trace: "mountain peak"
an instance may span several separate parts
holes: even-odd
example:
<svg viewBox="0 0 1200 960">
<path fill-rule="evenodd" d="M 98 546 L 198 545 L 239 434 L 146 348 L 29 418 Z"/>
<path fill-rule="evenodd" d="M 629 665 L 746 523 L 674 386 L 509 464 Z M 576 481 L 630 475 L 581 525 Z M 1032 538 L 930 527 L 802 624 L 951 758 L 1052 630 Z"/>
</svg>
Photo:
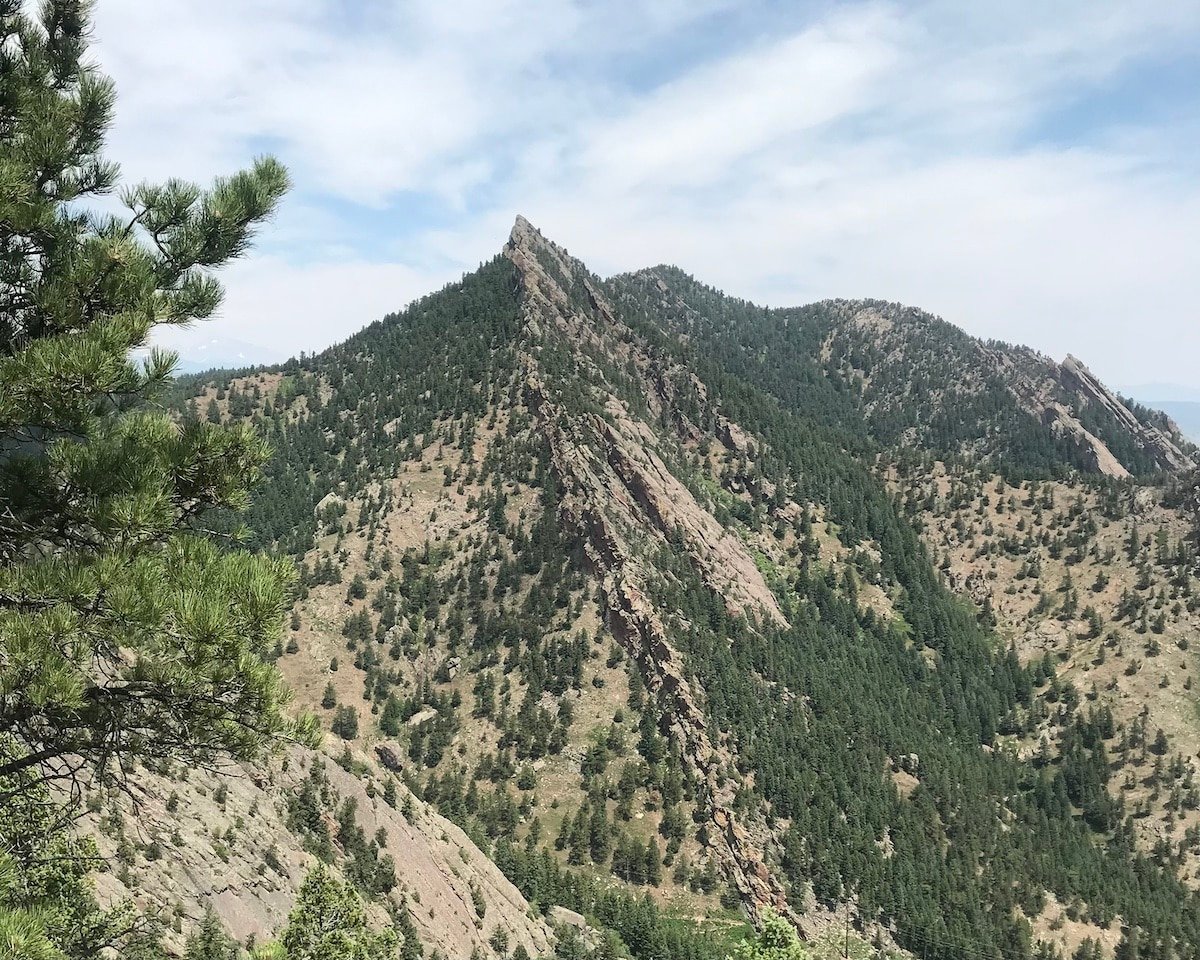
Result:
<svg viewBox="0 0 1200 960">
<path fill-rule="evenodd" d="M 556 262 L 567 278 L 574 275 L 590 275 L 586 266 L 571 256 L 564 247 L 549 238 L 523 215 L 517 214 L 505 249 L 512 260 L 514 251 L 522 251 L 539 260 L 545 261 L 552 260 Z"/>
<path fill-rule="evenodd" d="M 527 247 L 548 242 L 539 229 L 535 226 L 523 215 L 517 214 L 509 236 L 509 245 L 514 247 L 518 246 Z"/>
<path fill-rule="evenodd" d="M 1100 653 L 1121 629 L 1128 649 L 1195 635 L 1189 518 L 1173 505 L 1174 492 L 1136 484 L 1181 462 L 1170 428 L 1123 405 L 1079 362 L 978 340 L 916 308 L 864 299 L 769 310 L 724 294 L 671 267 L 601 279 L 519 215 L 501 256 L 353 340 L 289 366 L 197 382 L 189 417 L 269 423 L 287 439 L 266 471 L 276 495 L 250 504 L 245 519 L 264 545 L 296 554 L 305 588 L 277 662 L 305 709 L 334 711 L 337 737 L 376 751 L 347 765 L 373 779 L 316 810 L 340 825 L 347 797 L 365 817 L 393 773 L 422 787 L 413 800 L 490 838 L 521 892 L 508 891 L 464 833 L 459 856 L 442 841 L 442 822 L 379 809 L 381 824 L 396 819 L 387 857 L 421 859 L 428 869 L 405 868 L 418 935 L 451 956 L 485 949 L 494 922 L 537 953 L 548 936 L 530 901 L 594 918 L 596 897 L 614 898 L 617 933 L 659 954 L 647 886 L 686 916 L 703 916 L 734 895 L 752 918 L 768 905 L 817 940 L 855 917 L 863 937 L 924 950 L 958 902 L 982 904 L 958 925 L 964 950 L 1053 930 L 1054 914 L 1025 918 L 1013 910 L 1012 881 L 976 870 L 989 859 L 1017 863 L 1050 844 L 1057 854 L 1029 888 L 1075 900 L 1079 864 L 1112 885 L 1098 893 L 1106 910 L 1159 925 L 1146 941 L 1200 942 L 1200 909 L 1187 887 L 1200 872 L 1191 847 L 1142 878 L 1140 858 L 1157 847 L 1169 797 L 1186 796 L 1188 771 L 1164 759 L 1162 800 L 1113 777 L 1090 712 L 1109 707 L 1118 744 L 1128 723 L 1162 730 L 1175 757 L 1197 752 L 1187 682 L 1159 683 L 1162 667 L 1128 673 L 1126 659 Z M 1045 744 L 1048 764 L 1097 771 L 1086 790 L 1044 804 L 1027 759 Z M 1096 678 L 1094 704 L 1066 705 L 1043 665 L 1062 663 L 1064 676 Z M 488 870 L 435 898 L 448 855 Z M 247 890 L 269 912 L 277 891 L 252 884 L 264 846 L 244 843 Z M 226 886 L 214 870 L 182 902 L 193 917 Z M 324 837 L 339 861 L 358 862 L 330 832 L 281 838 L 280 854 Z M 1135 852 L 1108 841 L 1129 803 L 1153 815 L 1130 818 Z M 1081 917 L 1079 927 L 1099 943 L 1112 922 Z M 514 907 L 475 906 L 472 885 Z M 155 891 L 165 911 L 179 895 L 164 879 Z M 1119 487 L 1093 483 L 1099 474 L 1134 477 Z M 950 897 L 912 911 L 929 888 Z M 331 760 L 330 780 L 357 779 Z M 863 814 L 845 819 L 847 796 Z"/>
<path fill-rule="evenodd" d="M 503 253 L 515 266 L 520 276 L 525 298 L 531 306 L 531 315 L 540 316 L 543 322 L 553 315 L 563 320 L 574 315 L 571 304 L 573 292 L 586 291 L 593 304 L 598 303 L 594 279 L 584 264 L 570 256 L 566 249 L 546 238 L 542 232 L 522 216 L 518 215 Z"/>
</svg>

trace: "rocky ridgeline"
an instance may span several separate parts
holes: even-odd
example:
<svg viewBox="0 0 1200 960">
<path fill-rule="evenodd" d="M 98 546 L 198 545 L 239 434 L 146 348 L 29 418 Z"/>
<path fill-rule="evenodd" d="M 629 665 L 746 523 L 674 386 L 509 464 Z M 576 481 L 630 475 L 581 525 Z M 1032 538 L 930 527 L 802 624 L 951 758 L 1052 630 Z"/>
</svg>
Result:
<svg viewBox="0 0 1200 960">
<path fill-rule="evenodd" d="M 609 627 L 638 667 L 648 690 L 659 706 L 668 729 L 694 773 L 702 781 L 715 841 L 710 849 L 725 876 L 733 883 L 753 913 L 766 904 L 790 915 L 785 893 L 765 863 L 764 856 L 732 812 L 733 785 L 722 772 L 732 768 L 731 750 L 712 742 L 701 703 L 703 694 L 684 675 L 683 662 L 645 589 L 647 573 L 644 561 L 637 557 L 629 539 L 652 523 L 610 467 L 571 440 L 554 405 L 546 400 L 532 404 L 550 437 L 554 463 L 565 490 L 561 511 L 563 522 L 582 536 L 589 559 L 601 581 Z"/>
<path fill-rule="evenodd" d="M 1153 461 L 1159 469 L 1172 472 L 1191 469 L 1195 464 L 1175 430 L 1174 436 L 1152 425 L 1141 423 L 1133 414 L 1080 360 L 1069 354 L 1060 365 L 1028 350 L 988 350 L 983 353 L 1003 372 L 1006 386 L 1030 414 L 1057 434 L 1074 438 L 1082 448 L 1089 451 L 1093 469 L 1103 475 L 1121 478 L 1128 477 L 1132 472 L 1105 441 L 1087 429 L 1081 421 L 1080 408 L 1092 407 L 1110 417 Z"/>
<path fill-rule="evenodd" d="M 1172 436 L 1156 427 L 1139 422 L 1129 409 L 1078 359 L 1069 354 L 1058 369 L 1059 381 L 1067 388 L 1072 390 L 1086 402 L 1094 404 L 1104 409 L 1149 450 L 1161 469 L 1169 471 L 1187 471 L 1196 465 L 1192 456 L 1185 452 Z M 1178 436 L 1178 428 L 1173 426 L 1173 432 Z"/>
<path fill-rule="evenodd" d="M 526 402 L 550 442 L 553 466 L 564 491 L 560 511 L 563 523 L 580 537 L 594 572 L 600 578 L 609 627 L 635 663 L 663 715 L 663 723 L 704 788 L 711 854 L 753 915 L 768 905 L 811 932 L 821 929 L 826 919 L 818 909 L 805 916 L 791 910 L 783 886 L 769 867 L 763 847 L 766 837 L 742 824 L 732 808 L 736 785 L 727 774 L 734 769 L 733 746 L 712 741 L 703 705 L 704 691 L 685 676 L 683 659 L 649 594 L 649 552 L 674 538 L 711 590 L 725 598 L 728 614 L 785 626 L 786 619 L 745 544 L 706 510 L 663 461 L 655 432 L 612 396 L 604 403 L 604 414 L 572 419 L 556 400 L 552 386 L 535 371 L 527 380 Z M 519 218 L 506 252 L 522 273 L 528 327 L 535 335 L 555 329 L 577 340 L 588 339 L 643 373 L 648 402 L 656 414 L 667 413 L 685 439 L 697 439 L 699 430 L 671 408 L 673 379 L 639 351 L 636 334 L 621 325 L 582 267 Z M 720 439 L 729 449 L 745 453 L 751 441 L 737 425 L 723 418 Z M 599 322 L 579 315 L 563 283 L 582 285 Z"/>
<path fill-rule="evenodd" d="M 783 625 L 787 622 L 773 594 L 744 544 L 697 503 L 690 490 L 671 472 L 658 452 L 659 441 L 650 426 L 632 416 L 626 406 L 610 395 L 604 401 L 604 417 L 593 415 L 575 426 L 549 396 L 546 380 L 536 373 L 529 379 L 527 403 L 545 425 L 578 446 L 578 455 L 570 460 L 578 466 L 588 461 L 588 476 L 595 486 L 598 504 L 611 499 L 641 532 L 652 534 L 652 543 L 679 536 L 709 588 L 726 598 L 728 612 Z M 518 219 L 505 252 L 519 269 L 526 296 L 526 321 L 534 331 L 556 326 L 575 340 L 590 338 L 608 354 L 630 362 L 644 373 L 647 399 L 660 415 L 673 399 L 670 377 L 638 348 L 636 335 L 616 319 L 613 310 L 587 276 L 586 270 L 538 233 L 523 217 Z M 590 304 L 608 330 L 578 315 L 562 283 L 582 284 Z M 720 440 L 730 448 L 744 454 L 751 442 L 737 425 L 722 417 Z M 680 415 L 675 418 L 686 436 L 699 436 L 698 430 Z M 601 453 L 607 463 L 597 463 L 592 450 Z M 545 264 L 553 264 L 555 278 Z M 529 363 L 536 371 L 536 358 Z M 616 350 L 613 339 L 623 346 Z"/>
<path fill-rule="evenodd" d="M 1125 477 L 1137 471 L 1134 464 L 1123 461 L 1117 450 L 1136 450 L 1156 469 L 1170 474 L 1196 466 L 1196 451 L 1168 421 L 1165 429 L 1142 421 L 1077 358 L 1069 354 L 1061 364 L 1027 347 L 978 340 L 920 310 L 874 301 L 829 301 L 821 305 L 831 327 L 820 358 L 828 373 L 835 369 L 834 358 L 848 352 L 852 359 L 865 349 L 873 357 L 868 363 L 849 359 L 851 373 L 863 391 L 866 408 L 909 419 L 910 427 L 901 439 L 908 444 L 930 443 L 936 439 L 923 433 L 923 424 L 976 398 L 1004 390 L 1022 411 L 1055 435 L 1067 439 L 1084 454 L 1082 460 L 1090 470 L 1112 477 Z M 933 381 L 920 381 L 912 375 L 927 367 L 941 371 Z M 1101 437 L 1084 424 L 1104 424 Z"/>
</svg>

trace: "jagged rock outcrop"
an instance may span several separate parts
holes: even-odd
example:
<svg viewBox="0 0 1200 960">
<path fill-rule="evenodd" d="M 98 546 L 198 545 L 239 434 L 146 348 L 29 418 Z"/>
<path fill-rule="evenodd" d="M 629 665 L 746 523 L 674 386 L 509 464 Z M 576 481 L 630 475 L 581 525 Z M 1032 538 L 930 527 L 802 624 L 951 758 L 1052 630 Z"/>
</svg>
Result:
<svg viewBox="0 0 1200 960">
<path fill-rule="evenodd" d="M 593 418 L 593 425 L 607 455 L 609 464 L 660 533 L 669 538 L 680 537 L 705 581 L 717 592 L 725 596 L 730 614 L 763 617 L 776 624 L 785 625 L 786 620 L 766 582 L 743 544 L 697 503 L 688 488 L 673 475 L 654 450 L 655 442 L 652 432 L 644 425 L 629 420 L 615 400 L 607 406 L 611 421 Z"/>
<path fill-rule="evenodd" d="M 1175 440 L 1157 427 L 1140 422 L 1123 402 L 1102 384 L 1084 364 L 1069 353 L 1059 368 L 1061 381 L 1067 388 L 1075 391 L 1085 403 L 1092 403 L 1103 409 L 1122 426 L 1141 441 L 1145 449 L 1149 451 L 1161 468 L 1170 471 L 1184 471 L 1196 466 L 1192 458 L 1182 450 Z"/>
<path fill-rule="evenodd" d="M 553 466 L 564 489 L 560 511 L 564 524 L 577 532 L 596 574 L 601 578 L 609 627 L 635 662 L 662 713 L 664 724 L 702 784 L 712 836 L 711 852 L 753 915 L 765 905 L 802 922 L 789 907 L 784 889 L 766 863 L 764 854 L 733 812 L 734 786 L 724 775 L 733 763 L 729 749 L 710 740 L 701 691 L 685 677 L 683 661 L 647 592 L 647 544 L 676 537 L 710 588 L 726 598 L 730 614 L 752 616 L 783 626 L 787 621 L 746 547 L 703 508 L 660 457 L 654 432 L 633 418 L 616 399 L 605 404 L 605 414 L 572 421 L 554 397 L 552 388 L 535 372 L 527 380 L 526 401 L 550 443 Z M 582 284 L 591 306 L 607 323 L 614 323 L 612 311 L 594 285 L 556 248 L 546 242 L 524 219 L 519 217 L 506 252 L 520 270 L 525 289 L 527 326 L 534 331 L 555 326 L 598 338 L 575 314 L 563 284 Z M 729 443 L 749 443 L 737 426 L 725 420 Z"/>
<path fill-rule="evenodd" d="M 1118 456 L 1106 441 L 1084 426 L 1080 413 L 1081 408 L 1090 406 L 1113 421 L 1161 470 L 1172 472 L 1189 469 L 1194 462 L 1175 439 L 1157 427 L 1143 423 L 1076 357 L 1069 354 L 1060 365 L 1029 350 L 985 348 L 984 355 L 1001 375 L 1007 388 L 1028 413 L 1057 435 L 1069 438 L 1088 454 L 1091 468 L 1102 475 L 1119 478 L 1129 477 L 1132 471 Z"/>
<path fill-rule="evenodd" d="M 403 769 L 404 751 L 400 744 L 393 741 L 382 741 L 375 744 L 374 749 L 377 758 L 382 765 L 389 770 L 398 772 Z"/>
<path fill-rule="evenodd" d="M 623 404 L 610 396 L 604 404 L 605 417 L 590 416 L 591 437 L 581 440 L 581 447 L 595 446 L 605 454 L 608 470 L 594 463 L 589 469 L 598 489 L 602 488 L 639 524 L 648 519 L 650 528 L 666 539 L 681 538 L 699 572 L 712 589 L 726 598 L 729 614 L 760 618 L 784 626 L 786 620 L 747 547 L 697 503 L 689 488 L 671 472 L 657 450 L 659 443 L 651 427 L 633 418 Z M 519 269 L 526 294 L 526 321 L 534 330 L 553 325 L 601 343 L 601 333 L 578 317 L 563 284 L 580 284 L 587 292 L 588 302 L 628 349 L 635 335 L 616 320 L 612 309 L 581 267 L 545 239 L 524 218 L 519 216 L 505 251 Z M 545 382 L 536 372 L 530 379 L 528 403 L 546 421 L 565 425 L 566 415 L 553 403 L 548 407 Z M 719 422 L 726 442 L 743 453 L 751 447 L 751 441 L 735 423 L 722 416 Z M 670 396 L 667 376 L 650 361 L 646 361 L 651 390 L 662 398 Z"/>
<path fill-rule="evenodd" d="M 738 821 L 732 809 L 733 785 L 725 779 L 724 770 L 731 768 L 732 754 L 710 740 L 701 694 L 685 677 L 682 658 L 674 647 L 658 613 L 642 587 L 646 573 L 630 545 L 625 532 L 638 523 L 631 500 L 618 496 L 587 466 L 588 458 L 559 428 L 550 403 L 543 402 L 535 406 L 550 436 L 555 466 L 566 487 L 561 510 L 564 522 L 578 531 L 585 543 L 589 557 L 602 579 L 609 626 L 639 668 L 648 690 L 658 704 L 668 729 L 696 776 L 702 781 L 709 820 L 716 829 L 712 850 L 728 880 L 736 887 L 752 914 L 767 905 L 799 922 L 801 918 L 790 910 L 784 889 L 766 865 L 764 855 Z M 613 506 L 622 503 L 627 506 L 623 516 Z"/>
<path fill-rule="evenodd" d="M 1080 414 L 1081 407 L 1092 406 L 1109 418 L 1143 451 L 1160 470 L 1174 472 L 1190 469 L 1194 464 L 1192 458 L 1172 436 L 1155 426 L 1143 423 L 1078 359 L 1069 354 L 1060 365 L 1029 350 L 984 348 L 983 354 L 1001 375 L 1006 387 L 1029 414 L 1057 435 L 1068 437 L 1089 454 L 1092 469 L 1106 476 L 1121 478 L 1130 476 L 1132 471 L 1118 456 L 1106 441 L 1085 427 Z"/>
</svg>

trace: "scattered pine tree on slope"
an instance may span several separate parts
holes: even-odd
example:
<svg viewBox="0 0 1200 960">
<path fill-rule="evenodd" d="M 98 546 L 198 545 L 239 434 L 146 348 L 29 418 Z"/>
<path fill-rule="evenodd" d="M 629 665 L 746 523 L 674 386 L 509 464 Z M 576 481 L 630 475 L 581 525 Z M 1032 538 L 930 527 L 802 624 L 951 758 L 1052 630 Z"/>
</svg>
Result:
<svg viewBox="0 0 1200 960">
<path fill-rule="evenodd" d="M 296 459 L 272 468 L 311 484 L 304 503 L 290 508 L 301 521 L 332 488 L 353 499 L 368 481 L 419 457 L 422 443 L 465 443 L 481 420 L 513 415 L 507 433 L 480 465 L 490 492 L 476 507 L 490 523 L 485 549 L 507 578 L 498 596 L 515 590 L 528 563 L 531 607 L 500 618 L 490 602 L 497 581 L 476 577 L 474 559 L 442 581 L 436 557 L 409 556 L 395 588 L 381 587 L 375 638 L 387 637 L 393 602 L 449 631 L 472 672 L 493 656 L 513 665 L 541 657 L 541 629 L 574 578 L 585 578 L 574 528 L 560 529 L 564 543 L 533 539 L 505 517 L 505 485 L 533 480 L 542 492 L 530 525 L 555 516 L 560 494 L 548 452 L 523 419 L 521 365 L 536 356 L 535 374 L 576 426 L 604 420 L 608 399 L 619 396 L 671 450 L 680 413 L 715 445 L 721 416 L 735 421 L 754 439 L 755 453 L 728 456 L 740 489 L 782 492 L 752 494 L 725 519 L 739 537 L 754 538 L 778 521 L 779 497 L 820 507 L 845 547 L 879 552 L 870 574 L 892 599 L 897 617 L 881 617 L 857 603 L 840 574 L 809 556 L 778 572 L 775 588 L 790 625 L 774 628 L 727 615 L 725 600 L 702 581 L 684 544 L 645 545 L 656 606 L 703 692 L 713 728 L 737 744 L 739 769 L 756 777 L 743 802 L 778 823 L 783 867 L 798 898 L 809 887 L 821 903 L 854 897 L 863 916 L 889 922 L 904 945 L 944 960 L 965 954 L 1017 958 L 1033 954 L 1029 922 L 1051 890 L 1100 926 L 1121 917 L 1166 957 L 1185 957 L 1200 937 L 1200 904 L 1166 866 L 1140 855 L 1124 829 L 1094 830 L 1108 815 L 1091 805 L 1100 794 L 1079 788 L 1081 770 L 1101 771 L 1103 750 L 1086 731 L 1068 764 L 1025 764 L 995 748 L 1004 733 L 1061 688 L 1039 670 L 1022 668 L 945 588 L 917 535 L 865 460 L 874 450 L 853 404 L 822 386 L 794 391 L 783 375 L 748 373 L 743 358 L 693 337 L 682 343 L 650 302 L 624 292 L 611 313 L 573 288 L 565 295 L 595 338 L 580 344 L 547 322 L 523 326 L 512 264 L 502 259 L 328 352 L 278 370 L 314 407 L 252 414 L 295 441 Z M 432 752 L 422 745 L 413 759 L 433 767 L 426 793 L 446 814 L 498 837 L 494 854 L 531 898 L 543 868 L 511 844 L 506 818 L 492 816 L 464 775 L 439 766 L 454 738 L 449 725 Z M 901 796 L 886 771 L 903 756 L 919 756 L 920 787 Z M 651 366 L 667 380 L 670 407 L 650 416 L 643 370 Z M 685 449 L 668 465 L 686 482 L 699 459 Z M 435 695 L 431 689 L 389 712 L 410 717 Z M 360 653 L 376 696 L 381 688 L 373 653 Z M 462 616 L 455 627 L 438 612 L 459 603 Z M 376 527 L 378 499 L 356 521 Z M 504 756 L 491 774 L 503 781 Z"/>
</svg>

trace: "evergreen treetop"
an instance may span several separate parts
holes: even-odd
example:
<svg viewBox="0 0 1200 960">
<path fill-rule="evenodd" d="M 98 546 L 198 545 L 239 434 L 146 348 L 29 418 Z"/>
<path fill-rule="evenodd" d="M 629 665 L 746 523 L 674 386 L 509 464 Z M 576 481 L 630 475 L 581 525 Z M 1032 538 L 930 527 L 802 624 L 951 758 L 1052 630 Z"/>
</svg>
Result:
<svg viewBox="0 0 1200 960">
<path fill-rule="evenodd" d="M 124 190 L 124 216 L 87 207 L 117 189 L 118 168 L 102 153 L 115 101 L 113 84 L 86 62 L 90 6 L 82 0 L 46 0 L 34 15 L 18 0 L 0 0 L 0 852 L 0 954 L 47 958 L 94 957 L 105 946 L 133 957 L 137 932 L 127 915 L 99 911 L 87 885 L 91 847 L 71 838 L 72 792 L 46 788 L 56 780 L 119 780 L 138 762 L 210 764 L 225 758 L 251 759 L 282 738 L 309 737 L 313 724 L 286 716 L 287 695 L 276 672 L 264 659 L 281 635 L 291 576 L 289 563 L 226 548 L 209 530 L 213 511 L 242 508 L 268 454 L 249 428 L 175 421 L 153 405 L 174 369 L 176 357 L 150 346 L 155 328 L 209 318 L 221 302 L 221 288 L 211 271 L 245 251 L 256 226 L 270 216 L 289 184 L 284 168 L 269 157 L 205 190 L 179 180 Z"/>
<path fill-rule="evenodd" d="M 0 0 L 0 515 L 0 734 L 16 747 L 0 775 L 33 767 L 59 777 L 88 769 L 107 775 L 134 758 L 208 763 L 225 756 L 252 757 L 273 740 L 305 732 L 284 715 L 285 691 L 263 656 L 278 638 L 292 572 L 282 561 L 226 551 L 205 534 L 206 519 L 216 508 L 242 508 L 266 457 L 266 445 L 248 429 L 195 422 L 180 426 L 152 406 L 176 364 L 172 353 L 152 348 L 143 363 L 130 357 L 149 346 L 155 327 L 207 319 L 221 302 L 221 287 L 210 271 L 244 252 L 257 224 L 271 215 L 288 184 L 286 171 L 269 157 L 205 190 L 179 180 L 134 186 L 120 194 L 128 214 L 95 213 L 84 205 L 115 190 L 119 169 L 102 154 L 114 104 L 113 84 L 86 63 L 89 5 L 81 0 L 50 0 L 32 17 L 17 0 Z"/>
</svg>

